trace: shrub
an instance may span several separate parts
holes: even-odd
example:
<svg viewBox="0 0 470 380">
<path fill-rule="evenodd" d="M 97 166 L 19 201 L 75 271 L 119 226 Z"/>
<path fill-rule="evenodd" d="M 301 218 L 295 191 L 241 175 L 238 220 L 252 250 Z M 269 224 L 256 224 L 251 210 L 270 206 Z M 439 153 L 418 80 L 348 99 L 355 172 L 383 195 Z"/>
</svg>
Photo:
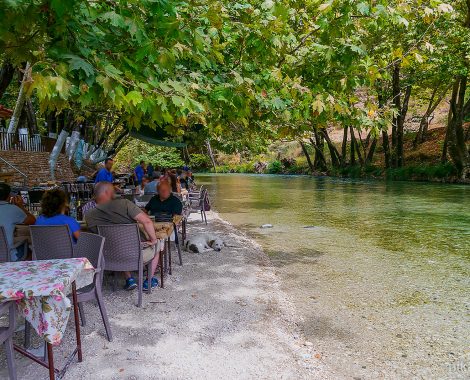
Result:
<svg viewBox="0 0 470 380">
<path fill-rule="evenodd" d="M 281 162 L 277 160 L 276 161 L 270 162 L 268 165 L 268 173 L 273 174 L 277 174 L 281 172 L 283 167 Z"/>
</svg>

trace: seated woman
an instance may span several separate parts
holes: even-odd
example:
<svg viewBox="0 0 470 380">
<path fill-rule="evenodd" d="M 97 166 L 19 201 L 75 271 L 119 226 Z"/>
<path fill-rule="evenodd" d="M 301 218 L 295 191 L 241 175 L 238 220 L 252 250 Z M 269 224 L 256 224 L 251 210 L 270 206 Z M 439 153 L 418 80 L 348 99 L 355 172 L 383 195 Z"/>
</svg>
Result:
<svg viewBox="0 0 470 380">
<path fill-rule="evenodd" d="M 181 215 L 182 213 L 183 207 L 182 203 L 176 196 L 172 194 L 172 190 L 170 182 L 166 179 L 162 179 L 159 183 L 157 187 L 157 194 L 149 201 L 145 208 L 150 215 L 162 214 L 175 215 Z"/>
<path fill-rule="evenodd" d="M 68 207 L 68 201 L 66 193 L 59 189 L 54 189 L 45 192 L 42 198 L 41 203 L 42 214 L 36 219 L 36 225 L 41 225 L 45 226 L 50 225 L 68 225 L 74 242 L 76 242 L 80 233 L 80 225 L 75 219 L 69 216 L 65 215 L 65 213 Z"/>
<path fill-rule="evenodd" d="M 172 192 L 175 193 L 181 193 L 181 187 L 179 179 L 176 174 L 177 173 L 170 172 L 168 176 L 170 181 L 171 189 Z"/>
</svg>

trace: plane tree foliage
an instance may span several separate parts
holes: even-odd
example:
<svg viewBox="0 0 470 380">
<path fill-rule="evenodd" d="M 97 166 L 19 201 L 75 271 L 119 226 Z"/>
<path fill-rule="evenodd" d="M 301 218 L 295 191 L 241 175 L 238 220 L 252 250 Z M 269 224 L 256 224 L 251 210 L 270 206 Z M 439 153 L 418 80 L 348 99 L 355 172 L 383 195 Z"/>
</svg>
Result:
<svg viewBox="0 0 470 380">
<path fill-rule="evenodd" d="M 432 112 L 443 99 L 450 99 L 451 106 L 443 159 L 451 158 L 463 177 L 469 174 L 470 162 L 463 123 L 470 113 L 467 91 L 469 49 L 470 1 L 410 0 L 254 0 L 250 1 L 84 0 L 0 0 L 0 60 L 1 64 L 0 97 L 15 87 L 16 104 L 34 104 L 37 113 L 60 131 L 77 136 L 96 149 L 103 148 L 105 154 L 114 153 L 124 145 L 128 131 L 143 126 L 164 130 L 175 139 L 184 139 L 200 147 L 208 138 L 217 149 L 228 151 L 258 150 L 269 141 L 281 138 L 297 139 L 303 144 L 312 144 L 315 150 L 314 169 L 327 166 L 366 165 L 372 161 L 377 146 L 382 145 L 387 167 L 404 166 L 403 138 L 404 126 L 410 99 L 419 98 L 427 105 L 415 144 L 424 141 Z M 343 147 L 334 145 L 328 135 L 328 127 L 342 128 L 344 132 Z M 21 114 L 32 108 L 11 106 Z M 15 77 L 22 80 L 21 90 Z"/>
</svg>

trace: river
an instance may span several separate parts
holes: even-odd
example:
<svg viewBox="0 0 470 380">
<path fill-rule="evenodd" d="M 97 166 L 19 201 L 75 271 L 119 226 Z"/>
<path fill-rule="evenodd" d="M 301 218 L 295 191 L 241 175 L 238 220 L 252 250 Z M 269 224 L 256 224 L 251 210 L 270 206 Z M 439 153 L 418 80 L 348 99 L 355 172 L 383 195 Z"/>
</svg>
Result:
<svg viewBox="0 0 470 380">
<path fill-rule="evenodd" d="M 302 319 L 299 327 L 305 337 L 314 344 L 317 359 L 329 368 L 334 378 L 389 379 L 470 378 L 470 187 L 461 185 L 349 180 L 300 176 L 234 175 L 201 175 L 197 175 L 198 183 L 208 186 L 214 207 L 224 219 L 237 226 L 259 243 L 270 257 L 285 291 L 295 306 Z M 259 228 L 264 224 L 272 224 L 273 228 Z"/>
</svg>

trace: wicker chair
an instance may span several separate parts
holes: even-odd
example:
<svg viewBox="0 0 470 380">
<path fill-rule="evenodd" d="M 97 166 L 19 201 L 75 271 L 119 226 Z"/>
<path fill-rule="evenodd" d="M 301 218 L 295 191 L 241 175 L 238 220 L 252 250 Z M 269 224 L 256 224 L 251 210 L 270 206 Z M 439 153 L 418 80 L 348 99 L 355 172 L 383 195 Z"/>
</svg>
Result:
<svg viewBox="0 0 470 380">
<path fill-rule="evenodd" d="M 6 234 L 5 228 L 2 226 L 0 226 L 0 263 L 3 262 L 10 262 L 11 260 L 11 251 L 23 245 L 24 245 L 25 252 L 27 252 L 28 244 L 27 240 L 21 241 L 16 243 L 11 247 L 9 246 Z"/>
<path fill-rule="evenodd" d="M 102 271 L 103 261 L 103 251 L 104 239 L 99 236 L 83 232 L 81 233 L 76 245 L 72 244 L 72 239 L 67 225 L 59 225 L 57 226 L 30 226 L 33 250 L 33 260 L 62 259 L 76 257 L 87 257 L 96 270 L 96 272 L 93 283 L 86 287 L 78 289 L 78 298 L 80 315 L 82 320 L 82 325 L 86 324 L 82 303 L 93 300 L 97 301 L 101 314 L 109 342 L 113 339 L 102 295 L 102 285 L 103 275 Z M 29 346 L 29 325 L 26 331 L 26 341 Z"/>
<path fill-rule="evenodd" d="M 31 237 L 32 241 L 33 260 L 43 260 L 73 258 L 73 245 L 68 226 L 66 225 L 57 225 L 55 226 L 30 226 Z"/>
<path fill-rule="evenodd" d="M 104 251 L 105 265 L 104 269 L 108 271 L 120 272 L 129 271 L 138 271 L 138 307 L 142 307 L 143 277 L 143 267 L 147 265 L 147 277 L 149 285 L 149 294 L 151 291 L 151 277 L 150 264 L 152 260 L 147 262 L 143 262 L 139 229 L 137 224 L 117 224 L 113 225 L 104 225 L 98 226 L 98 233 L 105 238 Z"/>
<path fill-rule="evenodd" d="M 86 326 L 86 320 L 82 302 L 92 301 L 96 300 L 98 304 L 108 340 L 111 342 L 113 338 L 104 302 L 103 300 L 102 289 L 104 261 L 103 250 L 105 239 L 101 236 L 92 233 L 82 232 L 74 248 L 73 253 L 73 257 L 85 257 L 88 259 L 95 269 L 95 273 L 93 283 L 86 287 L 78 289 L 77 294 L 78 298 L 78 302 L 82 326 Z"/>
<path fill-rule="evenodd" d="M 15 331 L 16 323 L 16 316 L 15 303 L 12 301 L 0 304 L 0 315 L 8 311 L 9 315 L 9 323 L 8 327 L 0 327 L 0 344 L 4 344 L 3 345 L 6 351 L 7 362 L 9 375 L 10 380 L 16 380 L 17 378 L 15 364 L 14 359 L 13 336 Z"/>
</svg>

